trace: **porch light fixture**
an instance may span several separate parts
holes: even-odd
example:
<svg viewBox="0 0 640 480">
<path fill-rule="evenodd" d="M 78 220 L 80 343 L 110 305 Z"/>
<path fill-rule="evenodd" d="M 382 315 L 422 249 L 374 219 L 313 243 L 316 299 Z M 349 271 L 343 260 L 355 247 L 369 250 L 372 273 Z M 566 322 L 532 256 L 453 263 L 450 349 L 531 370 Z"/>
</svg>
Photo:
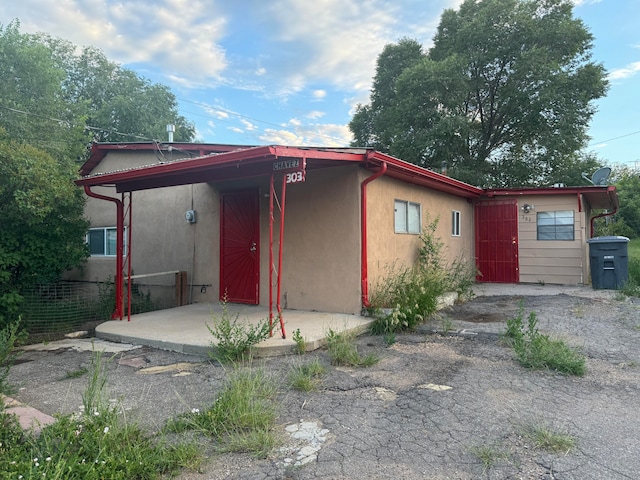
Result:
<svg viewBox="0 0 640 480">
<path fill-rule="evenodd" d="M 535 205 L 531 204 L 523 204 L 521 207 L 521 209 L 525 214 L 531 212 L 529 211 L 535 209 Z"/>
</svg>

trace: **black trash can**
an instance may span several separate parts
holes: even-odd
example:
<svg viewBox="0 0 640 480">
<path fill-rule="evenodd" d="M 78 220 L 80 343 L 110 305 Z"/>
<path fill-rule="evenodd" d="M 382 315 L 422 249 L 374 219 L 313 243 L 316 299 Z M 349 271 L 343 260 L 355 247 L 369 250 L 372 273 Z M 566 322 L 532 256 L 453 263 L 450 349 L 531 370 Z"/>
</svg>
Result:
<svg viewBox="0 0 640 480">
<path fill-rule="evenodd" d="M 602 237 L 595 237 L 588 240 L 590 256 L 590 262 L 592 285 L 594 289 L 620 289 L 625 285 L 628 280 L 628 246 L 629 238 L 621 236 L 604 236 Z"/>
</svg>

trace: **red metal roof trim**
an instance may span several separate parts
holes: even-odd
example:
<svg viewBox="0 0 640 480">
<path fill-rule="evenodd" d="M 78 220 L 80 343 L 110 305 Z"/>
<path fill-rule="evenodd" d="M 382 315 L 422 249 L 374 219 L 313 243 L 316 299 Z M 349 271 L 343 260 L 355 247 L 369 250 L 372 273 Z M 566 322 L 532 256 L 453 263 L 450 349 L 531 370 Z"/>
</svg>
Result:
<svg viewBox="0 0 640 480">
<path fill-rule="evenodd" d="M 592 186 L 570 187 L 548 187 L 512 189 L 507 188 L 499 189 L 488 189 L 484 192 L 486 197 L 507 196 L 540 195 L 583 195 L 588 199 L 593 199 L 598 196 L 601 199 L 606 198 L 610 205 L 602 208 L 608 208 L 615 209 L 619 208 L 619 199 L 614 185 L 607 186 Z"/>
<path fill-rule="evenodd" d="M 484 190 L 439 173 L 396 158 L 380 152 L 375 151 L 371 151 L 370 160 L 382 162 L 386 162 L 388 166 L 386 175 L 420 185 L 425 186 L 441 191 L 468 198 L 474 198 L 483 194 Z"/>
<path fill-rule="evenodd" d="M 386 175 L 408 182 L 466 198 L 474 198 L 482 195 L 483 190 L 455 179 L 370 149 L 356 148 L 293 147 L 277 146 L 244 147 L 234 146 L 233 150 L 191 158 L 180 159 L 167 163 L 161 163 L 118 171 L 85 176 L 75 182 L 79 185 L 118 185 L 118 191 L 136 190 L 189 183 L 194 183 L 200 179 L 199 175 L 228 167 L 234 164 L 238 167 L 264 163 L 280 158 L 305 158 L 309 160 L 344 162 L 354 162 L 368 168 L 386 162 L 388 166 Z M 99 144 L 92 158 L 104 157 L 108 151 L 137 150 L 154 150 L 154 145 L 146 144 Z M 186 144 L 192 151 L 197 144 Z M 182 148 L 185 144 L 179 144 L 175 148 Z M 264 174 L 259 168 L 255 173 Z M 211 149 L 221 147 L 209 145 Z"/>
</svg>

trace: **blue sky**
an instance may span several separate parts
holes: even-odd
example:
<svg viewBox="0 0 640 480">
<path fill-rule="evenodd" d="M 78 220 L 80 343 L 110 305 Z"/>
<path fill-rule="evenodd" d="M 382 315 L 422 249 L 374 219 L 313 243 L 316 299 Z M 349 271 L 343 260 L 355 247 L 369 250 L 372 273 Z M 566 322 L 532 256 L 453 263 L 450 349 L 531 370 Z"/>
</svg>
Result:
<svg viewBox="0 0 640 480">
<path fill-rule="evenodd" d="M 315 145 L 345 146 L 351 139 L 347 126 L 357 103 L 367 103 L 376 60 L 384 45 L 404 37 L 416 38 L 428 49 L 443 9 L 458 7 L 460 0 L 81 0 L 21 0 L 1 2 L 0 23 L 5 24 L 18 17 L 23 32 L 44 32 L 67 39 L 78 45 L 92 45 L 103 50 L 110 60 L 118 62 L 150 80 L 168 85 L 179 100 L 181 113 L 196 124 L 199 140 L 211 143 Z M 591 121 L 589 150 L 597 153 L 605 164 L 623 164 L 640 167 L 640 0 L 575 0 L 574 14 L 582 19 L 595 37 L 593 57 L 607 68 L 611 84 L 607 97 L 597 102 L 598 112 Z"/>
</svg>

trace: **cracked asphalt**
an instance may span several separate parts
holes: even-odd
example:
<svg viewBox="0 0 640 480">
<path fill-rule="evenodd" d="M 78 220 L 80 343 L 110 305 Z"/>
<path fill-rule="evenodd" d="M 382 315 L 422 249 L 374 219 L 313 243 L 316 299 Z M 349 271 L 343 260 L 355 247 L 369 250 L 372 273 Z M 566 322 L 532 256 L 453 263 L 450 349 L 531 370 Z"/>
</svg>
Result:
<svg viewBox="0 0 640 480">
<path fill-rule="evenodd" d="M 612 295 L 599 295 L 589 289 L 556 293 L 549 289 L 535 292 L 522 288 L 503 295 L 483 296 L 445 310 L 412 333 L 397 335 L 395 344 L 387 347 L 381 337 L 364 336 L 357 339 L 361 354 L 377 353 L 382 361 L 370 368 L 331 367 L 325 350 L 304 355 L 254 360 L 254 367 L 261 366 L 280 387 L 278 428 L 284 444 L 264 460 L 241 454 L 215 454 L 210 445 L 202 444 L 209 455 L 200 472 L 182 472 L 180 480 L 223 479 L 581 479 L 635 479 L 640 477 L 640 303 Z M 144 347 L 114 353 L 109 365 L 109 397 L 121 404 L 130 419 L 155 432 L 169 417 L 208 405 L 223 386 L 228 370 L 201 358 Z M 27 350 L 12 369 L 8 380 L 18 388 L 14 398 L 50 414 L 78 411 L 86 379 L 72 375 L 89 365 L 91 352 L 62 349 L 53 351 Z M 548 371 L 527 371 L 518 364 L 512 350 L 499 340 L 507 319 L 516 315 L 521 304 L 526 315 L 534 311 L 541 331 L 580 349 L 587 356 L 585 377 L 564 376 Z M 308 393 L 291 390 L 285 382 L 291 366 L 318 358 L 329 367 L 320 390 Z M 577 444 L 570 452 L 551 453 L 537 446 L 525 433 L 533 427 L 572 436 Z M 153 374 L 141 374 L 142 368 L 174 365 L 181 362 L 189 363 L 176 368 L 169 367 Z"/>
</svg>

